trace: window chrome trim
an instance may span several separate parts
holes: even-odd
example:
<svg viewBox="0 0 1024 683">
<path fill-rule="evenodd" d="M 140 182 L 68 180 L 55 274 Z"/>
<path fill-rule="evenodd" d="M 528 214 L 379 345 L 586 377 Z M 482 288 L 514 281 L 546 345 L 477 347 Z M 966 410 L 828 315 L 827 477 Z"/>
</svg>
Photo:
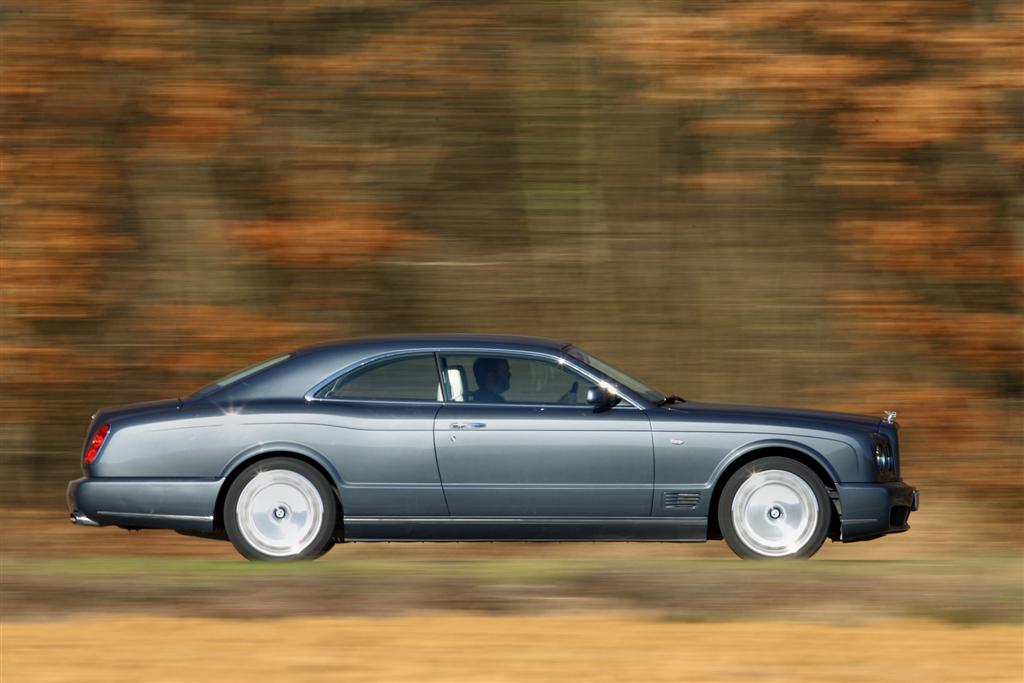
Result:
<svg viewBox="0 0 1024 683">
<path fill-rule="evenodd" d="M 436 349 L 405 349 L 386 352 L 366 357 L 348 365 L 333 373 L 305 393 L 304 398 L 307 402 L 319 401 L 339 403 L 392 403 L 441 406 L 444 400 L 406 399 L 360 399 L 356 398 L 346 399 L 316 397 L 316 393 L 343 376 L 366 366 L 393 358 L 399 358 L 403 356 L 426 356 L 436 354 Z M 442 389 L 442 397 L 444 394 L 444 389 L 441 383 L 440 373 L 438 373 L 437 380 Z M 434 360 L 435 371 L 437 371 L 437 360 L 435 355 Z"/>
<path fill-rule="evenodd" d="M 428 406 L 439 407 L 443 405 L 443 401 L 431 400 L 395 399 L 355 399 L 319 398 L 314 397 L 306 398 L 307 402 L 323 402 L 349 404 L 382 404 L 395 405 Z"/>
<path fill-rule="evenodd" d="M 448 399 L 448 389 L 440 370 L 440 354 L 457 355 L 489 354 L 534 357 L 552 361 L 557 365 L 565 365 L 598 385 L 610 385 L 610 381 L 599 378 L 588 366 L 581 367 L 576 360 L 552 353 L 504 348 L 455 347 L 436 347 L 394 350 L 371 355 L 342 367 L 307 391 L 303 398 L 308 402 L 319 401 L 337 403 L 379 403 L 396 404 L 462 406 L 563 408 L 580 408 L 590 404 L 553 404 L 456 402 Z M 438 379 L 442 389 L 443 400 L 377 399 L 347 399 L 317 398 L 315 394 L 329 384 L 344 375 L 370 364 L 394 357 L 435 354 Z M 631 396 L 615 387 L 615 393 L 630 405 L 617 404 L 612 410 L 621 408 L 644 410 L 643 406 Z"/>
</svg>

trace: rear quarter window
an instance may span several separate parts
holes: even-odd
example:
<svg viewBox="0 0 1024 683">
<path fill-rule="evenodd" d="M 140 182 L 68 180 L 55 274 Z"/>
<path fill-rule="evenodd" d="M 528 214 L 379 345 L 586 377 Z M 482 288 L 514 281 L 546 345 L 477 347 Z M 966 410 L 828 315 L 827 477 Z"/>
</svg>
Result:
<svg viewBox="0 0 1024 683">
<path fill-rule="evenodd" d="M 351 371 L 331 382 L 316 393 L 315 398 L 341 400 L 393 400 L 440 401 L 442 397 L 438 372 L 433 353 L 380 361 Z"/>
</svg>

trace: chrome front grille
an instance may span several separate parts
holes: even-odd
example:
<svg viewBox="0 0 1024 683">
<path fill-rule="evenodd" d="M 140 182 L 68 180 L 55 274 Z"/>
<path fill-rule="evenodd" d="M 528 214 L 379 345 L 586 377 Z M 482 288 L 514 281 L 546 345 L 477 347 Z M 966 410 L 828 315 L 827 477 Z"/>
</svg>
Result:
<svg viewBox="0 0 1024 683">
<path fill-rule="evenodd" d="M 894 476 L 898 481 L 901 477 L 900 470 L 899 447 L 899 430 L 898 427 L 893 430 L 891 438 L 892 458 L 892 471 Z"/>
</svg>

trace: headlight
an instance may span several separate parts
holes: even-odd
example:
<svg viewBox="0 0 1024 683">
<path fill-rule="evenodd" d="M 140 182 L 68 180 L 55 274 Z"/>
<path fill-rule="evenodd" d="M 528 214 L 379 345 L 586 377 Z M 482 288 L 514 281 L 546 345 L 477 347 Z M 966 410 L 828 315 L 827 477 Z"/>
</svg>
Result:
<svg viewBox="0 0 1024 683">
<path fill-rule="evenodd" d="M 880 435 L 874 435 L 875 447 L 875 455 L 876 465 L 879 470 L 883 472 L 894 473 L 894 462 L 891 447 L 887 439 Z"/>
</svg>

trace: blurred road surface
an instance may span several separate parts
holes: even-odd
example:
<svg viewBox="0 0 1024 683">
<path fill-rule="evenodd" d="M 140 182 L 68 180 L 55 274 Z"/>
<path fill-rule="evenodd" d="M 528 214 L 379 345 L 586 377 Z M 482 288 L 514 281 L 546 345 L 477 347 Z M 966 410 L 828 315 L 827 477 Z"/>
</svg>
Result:
<svg viewBox="0 0 1024 683">
<path fill-rule="evenodd" d="M 655 621 L 624 614 L 509 617 L 428 614 L 395 618 L 352 618 L 257 620 L 105 618 L 53 623 L 26 623 L 4 626 L 4 683 L 149 681 L 215 681 L 222 683 L 259 681 L 324 682 L 408 681 L 447 683 L 462 681 L 516 682 L 727 681 L 785 682 L 812 681 L 898 681 L 909 683 L 1022 681 L 1021 651 L 1024 632 L 1019 625 L 960 626 L 921 621 L 862 622 L 847 626 L 765 621 L 722 623 L 687 623 Z"/>
</svg>

